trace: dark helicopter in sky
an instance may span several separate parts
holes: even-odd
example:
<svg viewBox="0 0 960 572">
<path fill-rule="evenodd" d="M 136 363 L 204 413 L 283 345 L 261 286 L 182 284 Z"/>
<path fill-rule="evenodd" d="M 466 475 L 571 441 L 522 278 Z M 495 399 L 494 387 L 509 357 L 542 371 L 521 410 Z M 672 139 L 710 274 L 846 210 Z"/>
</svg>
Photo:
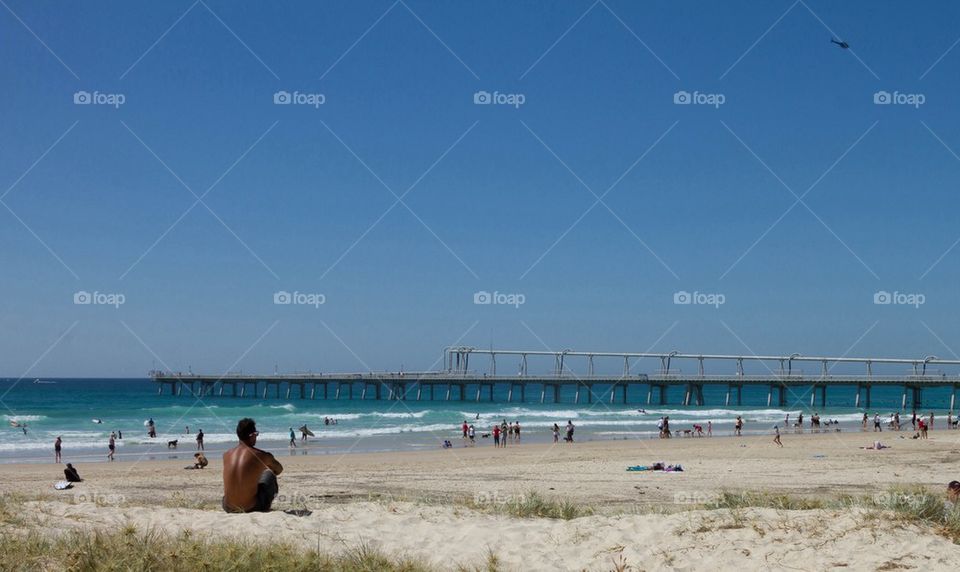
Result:
<svg viewBox="0 0 960 572">
<path fill-rule="evenodd" d="M 849 49 L 850 46 L 847 42 L 831 38 L 831 43 L 833 43 L 839 46 L 840 48 L 845 49 Z"/>
</svg>

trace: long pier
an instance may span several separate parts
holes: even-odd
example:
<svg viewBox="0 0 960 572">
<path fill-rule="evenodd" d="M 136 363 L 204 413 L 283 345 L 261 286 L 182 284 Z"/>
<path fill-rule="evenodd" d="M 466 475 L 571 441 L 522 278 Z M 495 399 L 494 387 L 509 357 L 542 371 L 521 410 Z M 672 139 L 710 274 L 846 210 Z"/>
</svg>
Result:
<svg viewBox="0 0 960 572">
<path fill-rule="evenodd" d="M 259 375 L 232 373 L 217 375 L 155 371 L 149 372 L 161 395 L 165 387 L 171 395 L 214 396 L 301 399 L 359 399 L 492 401 L 506 393 L 506 402 L 550 402 L 561 403 L 561 388 L 572 388 L 574 403 L 592 403 L 602 398 L 612 403 L 627 403 L 629 387 L 646 387 L 646 404 L 667 405 L 668 388 L 683 387 L 682 405 L 706 405 L 703 393 L 704 386 L 726 386 L 724 405 L 741 405 L 743 386 L 767 387 L 767 405 L 787 406 L 789 393 L 798 388 L 810 388 L 810 406 L 826 404 L 828 387 L 846 386 L 857 389 L 852 406 L 871 408 L 872 389 L 876 386 L 898 386 L 902 388 L 901 410 L 921 408 L 924 388 L 950 387 L 950 410 L 954 409 L 956 393 L 960 382 L 960 360 L 942 360 L 933 355 L 918 359 L 803 356 L 799 354 L 780 356 L 668 353 L 620 353 L 604 352 L 497 350 L 460 346 L 443 348 L 444 370 L 419 372 L 310 373 Z M 519 360 L 516 374 L 497 373 L 497 358 Z M 856 364 L 864 368 L 862 374 L 833 375 L 832 368 L 841 364 L 845 367 Z M 551 369 L 545 373 L 530 374 L 528 365 L 531 360 L 548 360 Z M 633 373 L 637 365 L 647 358 L 660 366 L 650 373 Z M 611 360 L 620 365 L 619 373 L 598 373 L 595 366 L 602 362 L 609 367 Z M 725 363 L 730 373 L 710 373 L 706 366 Z M 470 369 L 471 358 L 487 361 L 483 372 Z M 746 373 L 744 364 L 762 364 L 763 373 Z M 816 363 L 816 372 L 810 374 L 794 365 Z M 677 364 L 695 363 L 696 372 L 684 372 Z M 957 367 L 952 375 L 936 367 Z M 897 368 L 907 369 L 901 373 L 877 370 Z M 582 371 L 571 369 L 575 363 Z M 599 394 L 595 387 L 605 388 Z"/>
</svg>

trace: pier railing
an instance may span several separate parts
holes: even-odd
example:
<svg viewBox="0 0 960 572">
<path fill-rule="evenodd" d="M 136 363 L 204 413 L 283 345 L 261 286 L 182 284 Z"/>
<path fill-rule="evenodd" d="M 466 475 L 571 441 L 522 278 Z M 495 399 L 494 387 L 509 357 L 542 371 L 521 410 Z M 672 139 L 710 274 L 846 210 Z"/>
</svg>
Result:
<svg viewBox="0 0 960 572">
<path fill-rule="evenodd" d="M 703 388 L 708 385 L 727 386 L 725 405 L 742 403 L 742 386 L 768 386 L 768 404 L 786 405 L 789 393 L 796 387 L 810 386 L 810 405 L 826 403 L 827 387 L 847 386 L 856 387 L 855 406 L 870 406 L 873 386 L 898 386 L 902 388 L 902 408 L 906 408 L 909 394 L 914 409 L 921 406 L 923 388 L 951 387 L 950 409 L 954 407 L 956 390 L 960 383 L 960 367 L 953 375 L 938 367 L 960 366 L 960 360 L 942 360 L 932 355 L 920 359 L 831 357 L 792 355 L 782 356 L 664 353 L 628 353 L 560 351 L 488 350 L 458 346 L 444 348 L 444 369 L 440 371 L 411 371 L 331 373 L 302 373 L 263 375 L 233 372 L 220 375 L 156 371 L 149 372 L 161 392 L 167 386 L 171 394 L 182 395 L 185 388 L 195 396 L 222 395 L 228 387 L 230 396 L 245 397 L 251 385 L 253 397 L 286 396 L 315 399 L 320 389 L 323 399 L 340 399 L 344 393 L 352 399 L 357 389 L 361 398 L 413 399 L 421 400 L 427 391 L 429 400 L 436 399 L 436 390 L 441 389 L 441 399 L 494 399 L 499 395 L 512 402 L 516 389 L 520 400 L 525 402 L 527 390 L 538 390 L 541 403 L 549 393 L 555 402 L 560 402 L 561 387 L 574 388 L 576 404 L 583 398 L 589 402 L 601 395 L 613 402 L 627 403 L 629 387 L 646 386 L 646 402 L 666 404 L 668 388 L 678 386 L 685 388 L 683 404 L 704 405 Z M 497 372 L 497 357 L 511 357 L 520 361 L 516 373 L 506 374 Z M 553 368 L 541 373 L 531 372 L 530 358 L 551 359 Z M 833 374 L 833 367 L 858 363 L 866 369 L 862 374 Z M 643 359 L 659 361 L 659 367 L 651 373 L 633 372 Z M 732 371 L 708 373 L 707 363 L 733 364 Z M 471 367 L 471 356 L 479 357 L 487 360 L 485 372 Z M 807 372 L 794 367 L 794 362 L 819 364 L 815 371 Z M 744 363 L 762 365 L 765 370 L 758 373 L 745 371 Z M 905 366 L 906 372 L 875 371 L 874 366 L 885 368 Z M 612 359 L 622 367 L 598 371 L 597 365 L 609 364 Z M 675 366 L 678 362 L 696 364 L 693 372 Z M 578 365 L 581 373 L 574 371 L 572 365 Z"/>
</svg>

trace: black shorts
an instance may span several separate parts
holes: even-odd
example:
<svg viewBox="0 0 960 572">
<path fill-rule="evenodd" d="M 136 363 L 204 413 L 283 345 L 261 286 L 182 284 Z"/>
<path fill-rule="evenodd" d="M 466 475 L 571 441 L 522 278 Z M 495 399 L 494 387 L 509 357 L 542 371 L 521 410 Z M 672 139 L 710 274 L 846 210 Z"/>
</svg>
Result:
<svg viewBox="0 0 960 572">
<path fill-rule="evenodd" d="M 279 489 L 276 475 L 271 470 L 267 469 L 261 473 L 258 483 L 254 507 L 246 511 L 229 506 L 226 502 L 225 497 L 222 500 L 222 508 L 229 513 L 258 512 L 269 512 L 273 501 L 277 494 Z"/>
</svg>

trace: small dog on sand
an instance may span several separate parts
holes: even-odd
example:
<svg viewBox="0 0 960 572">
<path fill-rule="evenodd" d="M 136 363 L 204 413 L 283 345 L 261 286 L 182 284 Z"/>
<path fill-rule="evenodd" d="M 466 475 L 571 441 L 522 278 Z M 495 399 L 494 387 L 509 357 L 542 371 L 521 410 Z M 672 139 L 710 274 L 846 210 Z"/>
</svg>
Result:
<svg viewBox="0 0 960 572">
<path fill-rule="evenodd" d="M 175 449 L 177 448 L 178 440 L 167 441 L 167 447 L 170 448 Z"/>
</svg>

